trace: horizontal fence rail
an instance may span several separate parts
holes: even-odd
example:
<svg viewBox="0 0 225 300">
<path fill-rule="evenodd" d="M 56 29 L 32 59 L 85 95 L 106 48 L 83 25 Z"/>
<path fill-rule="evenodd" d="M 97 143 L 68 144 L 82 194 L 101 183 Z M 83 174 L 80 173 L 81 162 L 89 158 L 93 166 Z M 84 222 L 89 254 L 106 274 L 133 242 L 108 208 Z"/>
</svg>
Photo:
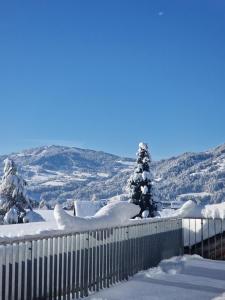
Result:
<svg viewBox="0 0 225 300">
<path fill-rule="evenodd" d="M 205 258 L 214 259 L 219 260 L 217 259 L 225 260 L 225 219 L 215 218 L 216 219 L 206 218 L 187 218 L 182 220 L 183 231 L 184 243 L 184 253 L 189 254 L 196 254 L 200 255 Z"/>
<path fill-rule="evenodd" d="M 53 299 L 68 299 L 88 296 L 89 292 L 93 292 L 109 286 L 117 282 L 125 280 L 139 271 L 155 266 L 163 259 L 182 254 L 183 250 L 182 223 L 182 219 L 166 219 L 162 220 L 130 226 L 110 228 L 78 233 L 68 233 L 56 234 L 48 237 L 16 240 L 8 241 L 5 243 L 0 243 L 0 300 L 12 300 Z"/>
</svg>

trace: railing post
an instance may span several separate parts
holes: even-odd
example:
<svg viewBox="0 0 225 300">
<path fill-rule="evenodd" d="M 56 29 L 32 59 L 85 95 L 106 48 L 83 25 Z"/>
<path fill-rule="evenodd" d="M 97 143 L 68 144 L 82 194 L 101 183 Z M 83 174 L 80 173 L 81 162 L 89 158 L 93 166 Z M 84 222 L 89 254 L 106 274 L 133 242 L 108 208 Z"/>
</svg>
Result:
<svg viewBox="0 0 225 300">
<path fill-rule="evenodd" d="M 125 242 L 124 240 L 125 246 L 125 253 L 124 257 L 125 263 L 125 278 L 127 281 L 129 276 L 130 260 L 130 256 L 129 239 L 129 228 L 127 227 L 125 227 Z"/>
<path fill-rule="evenodd" d="M 220 252 L 221 260 L 223 257 L 223 240 L 222 236 L 223 232 L 223 223 L 222 219 L 220 219 L 221 223 L 220 234 L 220 249 L 221 247 Z"/>
<path fill-rule="evenodd" d="M 201 217 L 201 256 L 204 257 L 204 253 L 203 244 L 204 243 L 203 238 L 203 220 Z"/>
<path fill-rule="evenodd" d="M 190 228 L 190 221 L 191 221 L 189 218 L 189 225 L 188 229 L 189 237 L 189 254 L 191 254 L 191 245 L 190 234 L 191 234 L 190 231 L 191 233 Z"/>
<path fill-rule="evenodd" d="M 27 300 L 32 299 L 32 284 L 33 286 L 32 278 L 33 280 L 32 271 L 32 242 L 30 241 L 28 242 L 26 242 L 26 249 L 25 247 L 26 255 L 26 262 L 27 260 L 26 267 L 26 283 L 25 283 L 27 287 L 26 288 L 26 298 Z"/>
<path fill-rule="evenodd" d="M 210 259 L 210 225 L 209 227 L 210 223 L 209 225 L 209 219 L 207 219 L 208 223 L 207 221 L 208 229 L 208 237 L 207 235 L 208 241 L 208 257 L 206 258 Z"/>
<path fill-rule="evenodd" d="M 215 261 L 217 257 L 216 252 L 216 227 L 215 218 L 214 221 L 214 249 Z"/>
<path fill-rule="evenodd" d="M 89 233 L 85 233 L 83 237 L 84 239 L 84 250 L 83 248 L 84 254 L 84 274 L 83 272 L 84 296 L 86 297 L 88 296 L 88 292 L 89 280 L 90 280 L 89 275 L 89 245 L 90 233 L 88 232 Z"/>
<path fill-rule="evenodd" d="M 80 294 L 80 289 L 81 283 L 80 276 L 81 272 L 80 267 L 80 237 L 80 233 L 79 233 L 75 235 L 76 243 L 76 253 L 75 251 L 76 258 L 76 262 L 75 277 L 76 277 L 75 292 L 76 298 L 79 298 Z"/>
</svg>

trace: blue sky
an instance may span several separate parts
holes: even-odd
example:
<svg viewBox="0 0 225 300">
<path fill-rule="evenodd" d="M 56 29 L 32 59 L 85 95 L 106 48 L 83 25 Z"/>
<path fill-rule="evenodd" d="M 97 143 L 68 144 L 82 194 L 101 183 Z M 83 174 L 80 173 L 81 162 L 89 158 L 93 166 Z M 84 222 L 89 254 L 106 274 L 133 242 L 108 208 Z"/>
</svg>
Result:
<svg viewBox="0 0 225 300">
<path fill-rule="evenodd" d="M 225 142 L 225 1 L 219 0 L 154 1 L 148 0 L 82 0 L 52 1 L 48 0 L 32 1 L 9 1 L 0 1 L 0 154 L 37 146 L 51 144 L 61 144 L 95 149 L 123 155 L 131 156 L 135 154 L 138 142 L 143 140 L 149 143 L 154 159 L 164 158 L 187 151 L 201 151 Z"/>
</svg>

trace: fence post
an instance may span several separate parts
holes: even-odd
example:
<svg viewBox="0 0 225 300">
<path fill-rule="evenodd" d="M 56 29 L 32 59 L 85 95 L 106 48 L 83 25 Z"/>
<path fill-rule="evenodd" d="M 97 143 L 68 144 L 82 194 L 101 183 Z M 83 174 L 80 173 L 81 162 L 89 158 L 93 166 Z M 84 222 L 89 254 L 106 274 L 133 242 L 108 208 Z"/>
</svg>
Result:
<svg viewBox="0 0 225 300">
<path fill-rule="evenodd" d="M 208 246 L 208 257 L 206 258 L 210 259 L 210 229 L 209 218 L 207 223 L 208 225 L 208 234 L 207 239 L 208 237 L 208 244 L 207 242 Z"/>
<path fill-rule="evenodd" d="M 127 281 L 129 276 L 130 260 L 130 255 L 129 238 L 129 229 L 127 226 L 125 229 L 125 242 L 124 240 L 125 246 L 125 253 L 124 257 L 125 263 L 125 278 Z"/>
<path fill-rule="evenodd" d="M 83 273 L 84 279 L 83 277 L 84 283 L 84 296 L 86 297 L 88 296 L 88 292 L 89 280 L 90 280 L 89 275 L 89 267 L 90 269 L 89 262 L 89 242 L 90 234 L 89 232 L 85 234 L 84 235 L 84 250 L 83 248 L 84 254 L 84 275 Z"/>
<path fill-rule="evenodd" d="M 203 257 L 204 256 L 203 241 L 203 219 L 201 219 L 201 256 Z"/>
<path fill-rule="evenodd" d="M 214 221 L 214 252 L 215 258 L 215 260 L 217 255 L 216 254 L 216 227 L 215 218 Z"/>
<path fill-rule="evenodd" d="M 26 282 L 27 288 L 26 299 L 32 299 L 32 284 L 33 286 L 32 278 L 33 280 L 32 271 L 32 242 L 30 241 L 28 242 L 26 242 L 26 249 L 25 247 L 27 264 L 26 276 L 27 274 Z"/>
<path fill-rule="evenodd" d="M 223 231 L 223 223 L 222 219 L 220 219 L 221 223 L 220 234 L 220 249 L 221 247 L 220 252 L 221 260 L 223 257 L 223 250 L 222 252 L 223 245 L 223 241 L 222 237 Z"/>
<path fill-rule="evenodd" d="M 191 254 L 191 237 L 189 236 L 191 235 L 190 231 L 191 233 L 190 228 L 190 221 L 191 221 L 189 218 L 189 225 L 188 229 L 189 237 L 189 254 Z"/>
</svg>

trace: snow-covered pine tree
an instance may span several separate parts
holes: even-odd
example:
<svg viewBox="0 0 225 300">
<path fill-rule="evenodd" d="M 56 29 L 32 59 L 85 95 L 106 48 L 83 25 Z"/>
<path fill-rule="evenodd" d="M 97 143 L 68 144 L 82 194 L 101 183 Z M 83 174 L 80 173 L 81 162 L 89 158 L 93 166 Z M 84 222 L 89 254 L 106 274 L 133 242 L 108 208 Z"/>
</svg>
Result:
<svg viewBox="0 0 225 300">
<path fill-rule="evenodd" d="M 96 202 L 97 201 L 97 197 L 96 194 L 93 194 L 91 198 L 91 202 Z"/>
<path fill-rule="evenodd" d="M 13 160 L 7 158 L 4 162 L 4 174 L 2 178 L 2 182 L 0 186 L 0 209 L 1 213 L 6 214 L 12 209 L 17 211 L 18 215 L 18 221 L 22 221 L 22 217 L 26 214 L 25 208 L 28 208 L 32 210 L 31 204 L 27 196 L 26 191 L 26 186 L 27 184 L 25 180 L 17 174 L 17 169 L 15 164 Z"/>
<path fill-rule="evenodd" d="M 131 176 L 128 181 L 128 188 L 130 196 L 130 202 L 140 206 L 140 212 L 137 217 L 154 217 L 156 210 L 156 206 L 153 200 L 152 191 L 152 186 L 150 170 L 150 166 L 151 158 L 149 153 L 147 144 L 140 142 L 137 154 L 137 159 L 135 168 L 134 172 Z"/>
</svg>

